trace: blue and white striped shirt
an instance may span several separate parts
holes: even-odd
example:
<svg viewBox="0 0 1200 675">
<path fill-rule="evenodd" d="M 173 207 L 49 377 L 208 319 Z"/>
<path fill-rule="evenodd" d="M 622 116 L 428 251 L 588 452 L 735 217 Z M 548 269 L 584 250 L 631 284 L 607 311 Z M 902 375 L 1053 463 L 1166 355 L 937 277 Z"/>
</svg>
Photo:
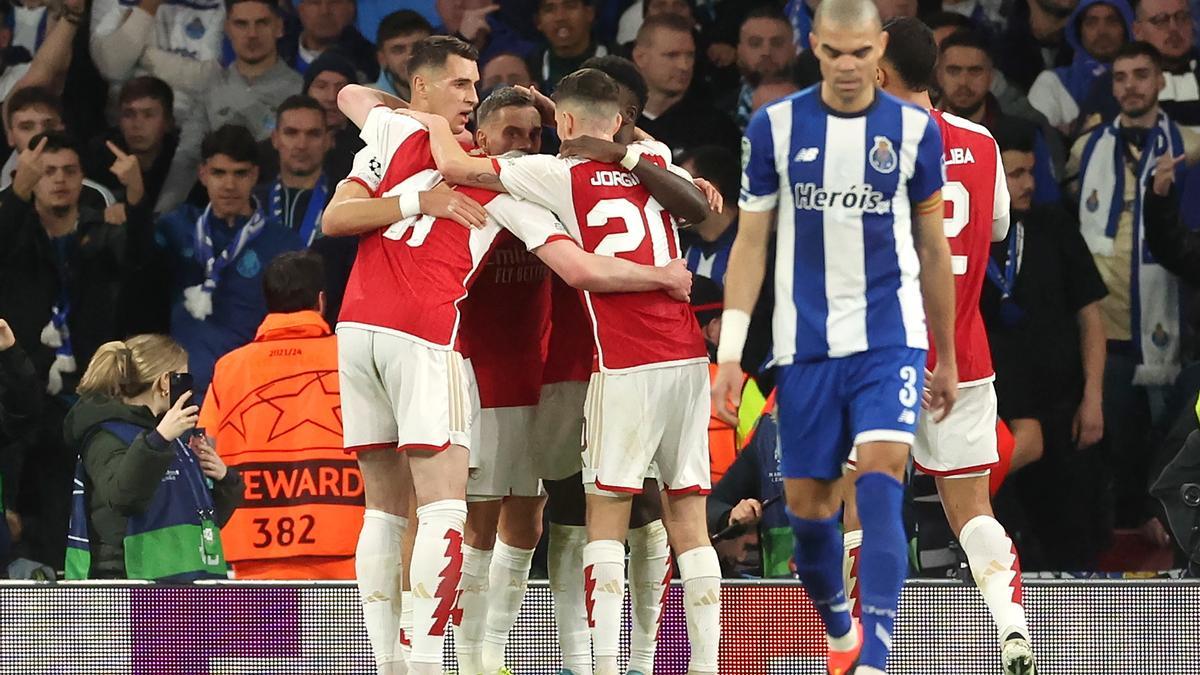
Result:
<svg viewBox="0 0 1200 675">
<path fill-rule="evenodd" d="M 836 112 L 822 102 L 818 85 L 760 108 L 748 125 L 742 148 L 743 174 L 739 208 L 752 213 L 778 209 L 773 330 L 775 364 L 836 358 L 875 349 L 900 346 L 927 350 L 928 343 L 913 230 L 913 208 L 939 191 L 945 181 L 942 142 L 937 124 L 926 111 L 879 91 L 868 109 L 852 116 Z"/>
</svg>

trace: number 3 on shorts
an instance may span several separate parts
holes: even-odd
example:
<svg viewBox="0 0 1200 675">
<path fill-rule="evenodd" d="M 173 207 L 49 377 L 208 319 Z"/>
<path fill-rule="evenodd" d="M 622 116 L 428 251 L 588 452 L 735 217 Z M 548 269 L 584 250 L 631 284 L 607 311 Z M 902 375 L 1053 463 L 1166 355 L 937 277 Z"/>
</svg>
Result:
<svg viewBox="0 0 1200 675">
<path fill-rule="evenodd" d="M 912 366 L 904 366 L 899 370 L 899 375 L 903 383 L 898 395 L 899 401 L 904 408 L 910 408 L 914 407 L 918 399 L 918 393 L 916 387 L 918 376 L 917 370 Z"/>
</svg>

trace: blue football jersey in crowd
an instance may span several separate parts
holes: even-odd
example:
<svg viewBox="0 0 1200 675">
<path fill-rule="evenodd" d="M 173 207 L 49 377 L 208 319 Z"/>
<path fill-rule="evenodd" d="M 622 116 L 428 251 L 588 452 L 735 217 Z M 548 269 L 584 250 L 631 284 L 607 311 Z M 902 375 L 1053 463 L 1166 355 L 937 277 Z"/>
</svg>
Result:
<svg viewBox="0 0 1200 675">
<path fill-rule="evenodd" d="M 785 364 L 839 357 L 887 347 L 928 348 L 928 343 L 913 230 L 913 207 L 935 194 L 945 182 L 942 143 L 937 125 L 926 111 L 879 91 L 869 108 L 853 116 L 836 112 L 822 102 L 818 85 L 763 107 L 753 115 L 742 142 L 743 174 L 739 208 L 753 213 L 778 208 L 773 334 L 775 364 Z"/>
</svg>

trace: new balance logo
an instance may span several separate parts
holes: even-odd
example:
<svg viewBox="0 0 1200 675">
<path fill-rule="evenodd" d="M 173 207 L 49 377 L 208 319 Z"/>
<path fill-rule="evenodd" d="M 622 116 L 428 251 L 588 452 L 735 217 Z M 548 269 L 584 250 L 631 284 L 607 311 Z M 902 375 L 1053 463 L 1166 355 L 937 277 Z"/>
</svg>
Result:
<svg viewBox="0 0 1200 675">
<path fill-rule="evenodd" d="M 817 147 L 807 147 L 805 148 L 801 148 L 796 154 L 794 158 L 794 162 L 811 162 L 816 160 L 821 149 Z"/>
</svg>

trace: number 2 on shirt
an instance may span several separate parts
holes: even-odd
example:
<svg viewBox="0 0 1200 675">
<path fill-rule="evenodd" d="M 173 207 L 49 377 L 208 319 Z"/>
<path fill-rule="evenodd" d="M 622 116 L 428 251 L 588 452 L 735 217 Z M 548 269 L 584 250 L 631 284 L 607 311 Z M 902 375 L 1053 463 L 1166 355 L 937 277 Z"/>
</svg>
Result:
<svg viewBox="0 0 1200 675">
<path fill-rule="evenodd" d="M 962 183 L 958 181 L 948 181 L 942 188 L 943 201 L 951 205 L 951 212 L 949 216 L 944 218 L 944 230 L 946 238 L 953 239 L 959 235 L 969 222 L 970 214 L 970 194 Z M 952 271 L 955 276 L 966 275 L 968 262 L 968 255 L 952 255 L 951 259 Z"/>
<path fill-rule="evenodd" d="M 654 198 L 650 198 L 643 209 L 627 199 L 613 198 L 599 200 L 586 216 L 586 226 L 591 227 L 601 227 L 613 220 L 620 220 L 624 225 L 626 231 L 610 233 L 595 245 L 594 254 L 621 258 L 618 254 L 634 252 L 641 247 L 649 230 L 654 266 L 666 266 L 674 258 L 667 238 L 673 235 L 671 218 Z"/>
</svg>

